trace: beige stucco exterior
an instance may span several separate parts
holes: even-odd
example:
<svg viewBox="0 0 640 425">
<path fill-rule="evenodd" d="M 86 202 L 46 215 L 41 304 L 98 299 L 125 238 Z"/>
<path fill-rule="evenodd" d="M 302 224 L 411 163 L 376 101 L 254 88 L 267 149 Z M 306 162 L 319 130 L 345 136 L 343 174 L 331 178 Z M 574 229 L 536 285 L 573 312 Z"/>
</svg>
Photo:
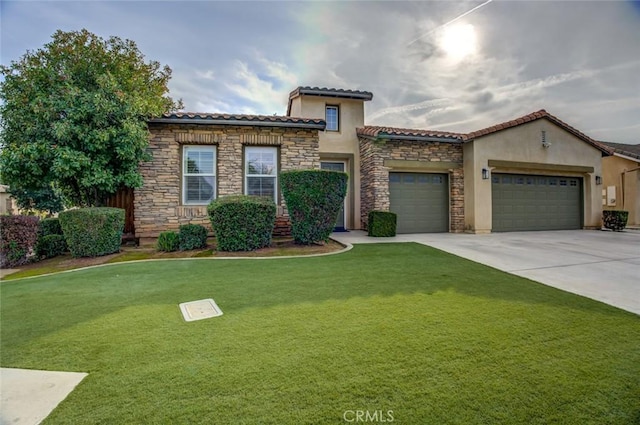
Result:
<svg viewBox="0 0 640 425">
<path fill-rule="evenodd" d="M 493 173 L 503 173 L 570 176 L 583 178 L 583 228 L 600 228 L 602 205 L 601 196 L 601 186 L 596 185 L 596 176 L 602 176 L 602 152 L 588 143 L 545 118 L 537 120 L 488 134 L 466 142 L 463 149 L 464 181 L 465 231 L 476 233 L 489 233 L 492 229 L 492 187 L 491 178 L 482 180 L 482 168 L 488 169 Z M 542 145 L 542 131 L 546 131 L 546 141 L 550 143 L 549 148 Z"/>
<path fill-rule="evenodd" d="M 11 197 L 10 193 L 8 191 L 9 187 L 5 185 L 0 185 L 0 214 L 19 214 L 20 212 L 17 206 L 15 199 Z"/>
<path fill-rule="evenodd" d="M 616 154 L 613 156 L 602 158 L 603 177 L 602 198 L 603 209 L 614 210 L 624 210 L 629 212 L 629 216 L 627 225 L 634 226 L 640 225 L 640 159 L 636 159 Z M 615 192 L 615 197 L 607 196 L 607 188 L 613 187 Z"/>
<path fill-rule="evenodd" d="M 327 105 L 339 107 L 339 131 L 329 131 L 325 130 L 319 132 L 319 149 L 321 161 L 339 161 L 345 163 L 345 169 L 349 176 L 349 185 L 345 203 L 346 219 L 346 229 L 361 229 L 360 217 L 361 201 L 359 188 L 361 183 L 360 170 L 360 156 L 356 128 L 364 126 L 364 104 L 363 100 L 346 99 L 335 97 L 301 95 L 291 100 L 290 109 L 290 116 L 309 118 L 325 118 L 325 109 Z"/>
</svg>

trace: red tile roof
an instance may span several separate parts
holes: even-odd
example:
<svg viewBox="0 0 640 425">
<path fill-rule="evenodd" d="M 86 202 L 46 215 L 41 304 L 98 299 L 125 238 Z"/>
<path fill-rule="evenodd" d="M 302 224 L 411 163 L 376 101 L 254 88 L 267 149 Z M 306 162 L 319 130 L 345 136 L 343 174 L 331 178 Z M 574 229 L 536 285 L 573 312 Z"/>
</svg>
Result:
<svg viewBox="0 0 640 425">
<path fill-rule="evenodd" d="M 426 140 L 456 142 L 462 142 L 464 134 L 432 130 L 424 130 L 386 127 L 376 126 L 367 126 L 356 129 L 358 136 L 370 138 L 406 139 Z"/>
<path fill-rule="evenodd" d="M 540 119 L 546 119 L 550 121 L 580 139 L 609 155 L 612 155 L 612 149 L 596 141 L 543 109 L 524 116 L 470 133 L 464 135 L 464 141 L 470 141 L 486 135 Z"/>
<path fill-rule="evenodd" d="M 205 124 L 238 125 L 277 126 L 304 127 L 323 130 L 326 125 L 325 120 L 321 119 L 302 118 L 285 116 L 269 115 L 226 114 L 216 113 L 173 112 L 171 113 L 166 113 L 161 117 L 149 120 L 150 123 L 160 123 L 179 122 Z"/>
</svg>

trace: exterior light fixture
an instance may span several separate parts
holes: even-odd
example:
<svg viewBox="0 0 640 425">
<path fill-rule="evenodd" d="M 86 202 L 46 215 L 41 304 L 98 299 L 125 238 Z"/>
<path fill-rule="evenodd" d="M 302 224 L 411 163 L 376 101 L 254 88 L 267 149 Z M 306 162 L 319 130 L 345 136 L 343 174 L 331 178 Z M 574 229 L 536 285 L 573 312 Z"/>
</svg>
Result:
<svg viewBox="0 0 640 425">
<path fill-rule="evenodd" d="M 551 143 L 546 141 L 546 131 L 542 130 L 541 133 L 541 140 L 543 148 L 549 148 L 551 145 Z"/>
<path fill-rule="evenodd" d="M 483 168 L 482 171 L 482 179 L 485 180 L 489 179 L 489 175 L 490 173 L 488 169 L 487 168 Z"/>
<path fill-rule="evenodd" d="M 595 176 L 595 181 L 596 185 L 601 185 L 602 183 L 602 177 L 598 175 Z"/>
</svg>

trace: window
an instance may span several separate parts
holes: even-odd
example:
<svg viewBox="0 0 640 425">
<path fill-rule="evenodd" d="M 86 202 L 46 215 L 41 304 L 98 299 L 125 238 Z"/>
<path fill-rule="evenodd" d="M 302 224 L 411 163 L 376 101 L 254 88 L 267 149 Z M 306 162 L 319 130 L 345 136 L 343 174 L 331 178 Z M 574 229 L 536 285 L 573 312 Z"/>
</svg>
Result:
<svg viewBox="0 0 640 425">
<path fill-rule="evenodd" d="M 269 197 L 277 203 L 276 191 L 277 183 L 277 148 L 273 147 L 246 147 L 245 152 L 245 194 L 249 195 Z"/>
<path fill-rule="evenodd" d="M 339 106 L 326 106 L 326 131 L 339 131 Z"/>
<path fill-rule="evenodd" d="M 183 146 L 183 168 L 182 172 L 183 176 L 183 204 L 205 205 L 215 198 L 216 188 L 216 150 L 215 146 Z"/>
</svg>

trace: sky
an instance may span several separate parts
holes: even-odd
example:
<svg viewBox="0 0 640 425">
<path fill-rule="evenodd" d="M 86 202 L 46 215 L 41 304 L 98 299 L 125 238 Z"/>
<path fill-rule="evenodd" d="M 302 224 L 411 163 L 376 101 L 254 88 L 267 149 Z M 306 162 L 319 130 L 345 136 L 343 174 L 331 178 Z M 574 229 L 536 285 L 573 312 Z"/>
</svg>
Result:
<svg viewBox="0 0 640 425">
<path fill-rule="evenodd" d="M 372 91 L 374 98 L 365 104 L 365 124 L 370 125 L 462 132 L 474 131 L 544 109 L 596 140 L 640 144 L 640 0 L 598 1 L 371 1 L 283 1 L 0 1 L 0 61 L 5 65 L 20 58 L 26 51 L 41 48 L 56 30 L 72 31 L 84 28 L 104 38 L 113 35 L 135 41 L 147 60 L 156 60 L 174 70 L 169 87 L 172 98 L 182 98 L 186 111 L 246 114 L 285 115 L 289 92 L 301 85 Z"/>
</svg>

